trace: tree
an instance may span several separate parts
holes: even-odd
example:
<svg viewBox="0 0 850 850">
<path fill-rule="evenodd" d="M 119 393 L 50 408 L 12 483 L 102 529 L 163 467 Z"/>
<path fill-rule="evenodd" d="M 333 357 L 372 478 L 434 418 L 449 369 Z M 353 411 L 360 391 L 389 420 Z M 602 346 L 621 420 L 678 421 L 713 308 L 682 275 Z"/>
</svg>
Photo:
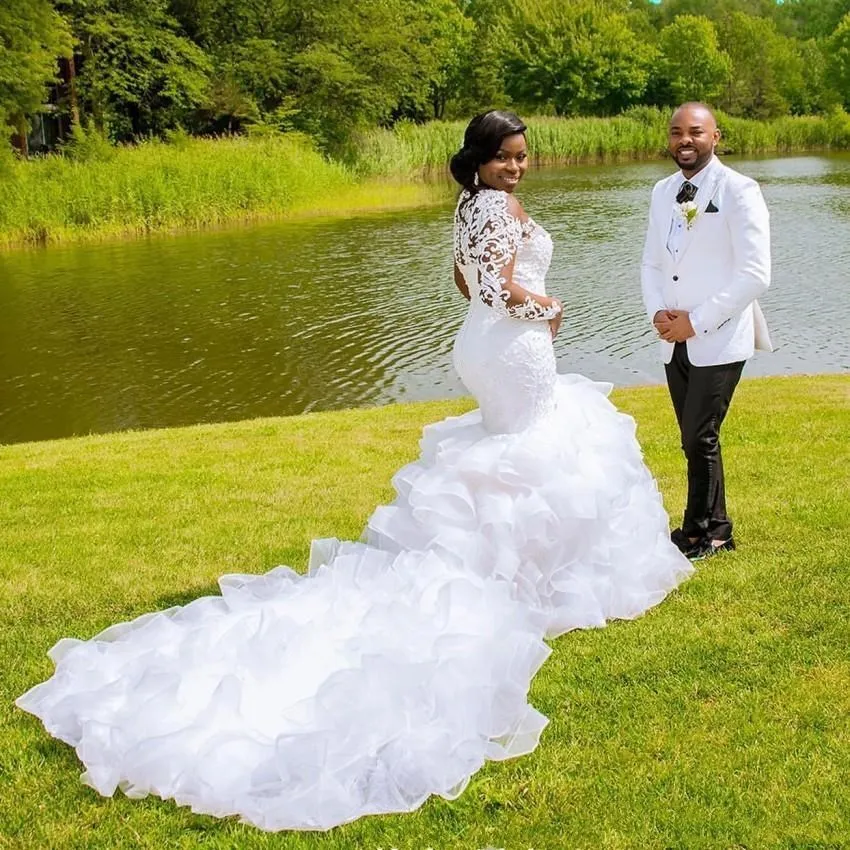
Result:
<svg viewBox="0 0 850 850">
<path fill-rule="evenodd" d="M 459 8 L 472 25 L 467 45 L 458 56 L 459 66 L 457 70 L 458 86 L 447 102 L 447 114 L 467 119 L 472 115 L 490 108 L 505 104 L 508 100 L 505 88 L 501 39 L 500 2 L 496 0 L 459 0 Z"/>
<path fill-rule="evenodd" d="M 804 41 L 792 41 L 796 51 L 799 75 L 789 79 L 786 83 L 790 111 L 795 114 L 807 114 L 828 112 L 841 101 L 836 88 L 836 80 L 830 71 L 824 43 L 811 38 Z"/>
<path fill-rule="evenodd" d="M 299 5 L 285 0 L 171 0 L 169 7 L 180 27 L 208 55 L 210 66 L 210 89 L 208 102 L 201 110 L 201 119 L 205 129 L 236 131 L 252 123 L 269 123 L 289 130 L 297 110 L 293 105 L 293 92 L 296 84 L 293 57 L 297 49 L 297 34 L 301 25 Z"/>
<path fill-rule="evenodd" d="M 533 107 L 553 108 L 556 114 L 614 114 L 640 101 L 646 89 L 656 49 L 637 37 L 624 13 L 610 10 L 610 6 L 588 0 L 518 0 L 507 8 L 501 30 L 505 59 L 506 89 L 515 100 Z"/>
<path fill-rule="evenodd" d="M 706 17 L 718 25 L 734 13 L 771 20 L 775 20 L 780 13 L 778 0 L 664 0 L 655 5 L 657 18 L 661 26 L 672 23 L 676 18 L 685 15 Z"/>
<path fill-rule="evenodd" d="M 771 118 L 788 113 L 790 101 L 805 88 L 802 59 L 792 40 L 779 34 L 774 22 L 735 11 L 719 25 L 721 43 L 731 60 L 731 74 L 719 101 L 721 108 L 733 115 L 761 119 Z"/>
<path fill-rule="evenodd" d="M 296 33 L 296 48 L 292 60 L 295 77 L 294 93 L 299 107 L 299 127 L 317 137 L 327 147 L 335 147 L 343 143 L 354 130 L 388 120 L 396 107 L 405 101 L 415 108 L 427 105 L 431 90 L 433 59 L 428 53 L 427 40 L 430 30 L 425 8 L 412 0 L 384 0 L 380 3 L 363 3 L 356 0 L 327 0 L 319 7 L 311 0 L 297 0 L 303 2 L 301 24 Z"/>
<path fill-rule="evenodd" d="M 472 20 L 464 15 L 453 0 L 430 0 L 428 17 L 429 25 L 423 35 L 423 41 L 431 61 L 429 72 L 430 82 L 430 99 L 433 110 L 430 117 L 440 119 L 444 118 L 449 101 L 458 97 L 464 88 L 469 68 L 469 58 L 477 54 L 474 44 L 475 26 Z"/>
<path fill-rule="evenodd" d="M 27 117 L 39 111 L 46 99 L 46 87 L 57 80 L 59 56 L 71 56 L 72 39 L 68 24 L 53 8 L 48 0 L 24 0 L 24 2 L 0 5 L 0 119 L 0 127 L 8 125 L 15 130 L 24 151 L 28 126 Z"/>
<path fill-rule="evenodd" d="M 69 18 L 80 45 L 78 80 L 79 92 L 86 112 L 92 116 L 98 129 L 107 129 L 113 138 L 126 139 L 153 133 L 157 134 L 191 120 L 196 110 L 208 101 L 210 61 L 199 47 L 179 32 L 177 22 L 167 13 L 167 0 L 55 0 Z"/>
<path fill-rule="evenodd" d="M 784 0 L 777 8 L 777 21 L 784 33 L 801 39 L 824 39 L 830 36 L 846 14 L 850 13 L 850 0 Z"/>
<path fill-rule="evenodd" d="M 660 57 L 656 73 L 660 80 L 659 90 L 667 93 L 668 97 L 663 99 L 661 105 L 673 105 L 687 101 L 698 101 L 713 102 L 721 92 L 729 79 L 731 64 L 729 56 L 720 50 L 714 25 L 708 18 L 688 15 L 681 15 L 661 30 L 659 41 Z"/>
<path fill-rule="evenodd" d="M 321 4 L 311 0 L 172 0 L 172 8 L 183 26 L 212 57 L 212 92 L 209 119 L 232 126 L 254 121 L 307 131 L 327 148 L 338 147 L 358 128 L 403 117 L 422 119 L 442 114 L 463 85 L 463 62 L 468 57 L 473 25 L 454 0 L 325 0 Z"/>
<path fill-rule="evenodd" d="M 827 42 L 828 65 L 830 76 L 845 108 L 850 108 L 850 12 L 844 16 Z"/>
</svg>

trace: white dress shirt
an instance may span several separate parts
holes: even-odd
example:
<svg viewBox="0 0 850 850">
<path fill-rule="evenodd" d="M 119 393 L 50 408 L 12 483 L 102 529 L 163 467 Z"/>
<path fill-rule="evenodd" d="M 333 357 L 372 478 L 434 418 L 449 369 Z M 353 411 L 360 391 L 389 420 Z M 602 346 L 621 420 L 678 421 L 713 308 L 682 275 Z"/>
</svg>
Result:
<svg viewBox="0 0 850 850">
<path fill-rule="evenodd" d="M 679 260 L 679 256 L 682 246 L 686 225 L 684 217 L 680 211 L 680 204 L 674 201 L 671 213 L 671 220 L 667 243 L 667 248 L 676 262 Z M 689 178 L 682 174 L 682 182 L 687 181 L 699 188 L 708 178 L 719 162 L 716 156 L 712 156 L 709 162 L 698 172 Z M 700 204 L 698 190 L 693 202 Z"/>
</svg>

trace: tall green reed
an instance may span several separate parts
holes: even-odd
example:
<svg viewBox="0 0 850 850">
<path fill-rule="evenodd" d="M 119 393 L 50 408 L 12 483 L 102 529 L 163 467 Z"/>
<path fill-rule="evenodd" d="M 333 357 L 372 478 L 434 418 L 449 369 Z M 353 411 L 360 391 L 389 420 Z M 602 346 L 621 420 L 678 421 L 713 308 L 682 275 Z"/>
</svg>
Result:
<svg viewBox="0 0 850 850">
<path fill-rule="evenodd" d="M 622 115 L 611 118 L 574 118 L 532 117 L 527 120 L 529 148 L 534 159 L 541 164 L 567 163 L 649 158 L 660 155 L 664 149 L 669 112 L 649 107 L 637 107 Z M 358 136 L 346 157 L 358 174 L 364 176 L 408 176 L 435 169 L 443 169 L 462 142 L 465 122 L 433 122 L 423 125 L 401 124 L 392 130 L 376 129 Z M 839 110 L 827 116 L 789 116 L 766 122 L 734 118 L 718 112 L 718 120 L 723 132 L 722 150 L 734 153 L 784 152 L 850 148 L 850 115 Z"/>
<path fill-rule="evenodd" d="M 260 138 L 176 139 L 174 144 L 151 140 L 132 147 L 116 147 L 93 158 L 55 155 L 25 162 L 16 162 L 0 171 L 0 191 L 5 202 L 0 206 L 0 241 L 42 243 L 90 233 L 145 233 L 163 229 L 208 226 L 231 220 L 284 213 L 297 206 L 321 200 L 355 184 L 355 177 L 346 166 L 326 160 L 303 137 L 275 135 Z"/>
</svg>

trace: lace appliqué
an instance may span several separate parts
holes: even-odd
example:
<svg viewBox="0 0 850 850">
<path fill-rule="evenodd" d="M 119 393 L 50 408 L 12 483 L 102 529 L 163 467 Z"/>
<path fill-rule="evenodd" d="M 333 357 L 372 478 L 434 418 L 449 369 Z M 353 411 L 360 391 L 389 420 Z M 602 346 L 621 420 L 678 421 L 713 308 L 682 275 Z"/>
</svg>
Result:
<svg viewBox="0 0 850 850">
<path fill-rule="evenodd" d="M 514 257 L 524 238 L 529 237 L 535 226 L 530 219 L 523 223 L 509 212 L 506 194 L 496 190 L 483 190 L 473 194 L 466 190 L 461 194 L 456 211 L 454 240 L 455 260 L 459 267 L 472 266 L 477 270 L 477 295 L 482 302 L 503 316 L 532 321 L 546 321 L 558 316 L 562 309 L 557 301 L 546 307 L 528 295 L 522 303 L 510 304 L 511 294 L 506 288 L 508 281 L 503 272 Z"/>
</svg>

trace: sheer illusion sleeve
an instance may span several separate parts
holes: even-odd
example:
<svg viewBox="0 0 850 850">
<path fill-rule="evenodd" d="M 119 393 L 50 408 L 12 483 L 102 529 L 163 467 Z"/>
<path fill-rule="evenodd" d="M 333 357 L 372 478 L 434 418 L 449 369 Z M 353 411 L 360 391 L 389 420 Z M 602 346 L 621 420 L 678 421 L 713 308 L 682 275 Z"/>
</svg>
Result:
<svg viewBox="0 0 850 850">
<path fill-rule="evenodd" d="M 558 316 L 562 309 L 557 300 L 544 297 L 546 302 L 512 281 L 512 274 L 517 251 L 523 238 L 523 222 L 510 211 L 507 194 L 496 191 L 483 191 L 475 194 L 464 192 L 460 199 L 455 219 L 455 261 L 459 267 L 471 266 L 475 272 L 476 291 L 469 294 L 501 314 L 514 318 L 535 321 L 547 321 Z"/>
</svg>

